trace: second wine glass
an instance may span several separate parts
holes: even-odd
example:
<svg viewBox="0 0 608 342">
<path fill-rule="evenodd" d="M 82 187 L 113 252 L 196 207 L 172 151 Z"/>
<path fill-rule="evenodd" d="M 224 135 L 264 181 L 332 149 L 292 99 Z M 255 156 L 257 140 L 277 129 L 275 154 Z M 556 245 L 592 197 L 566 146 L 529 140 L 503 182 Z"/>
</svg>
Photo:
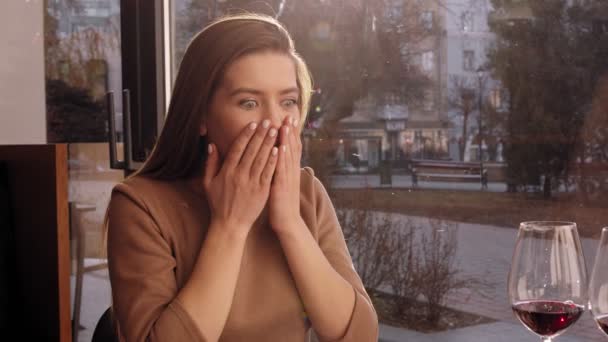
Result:
<svg viewBox="0 0 608 342">
<path fill-rule="evenodd" d="M 608 336 L 608 259 L 608 227 L 602 228 L 601 238 L 599 243 L 591 276 L 589 290 L 590 303 L 591 311 L 600 329 Z"/>
<path fill-rule="evenodd" d="M 535 221 L 521 223 L 518 234 L 509 275 L 508 286 L 509 296 L 513 311 L 519 320 L 531 331 L 540 336 L 542 341 L 548 342 L 565 331 L 580 318 L 588 302 L 587 295 L 587 283 L 586 268 L 576 223 L 567 222 Z"/>
</svg>

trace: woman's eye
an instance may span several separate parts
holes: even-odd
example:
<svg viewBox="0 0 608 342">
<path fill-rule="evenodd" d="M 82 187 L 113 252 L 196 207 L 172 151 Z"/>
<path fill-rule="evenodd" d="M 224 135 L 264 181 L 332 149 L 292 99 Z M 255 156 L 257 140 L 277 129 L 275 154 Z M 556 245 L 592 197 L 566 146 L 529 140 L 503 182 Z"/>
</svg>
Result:
<svg viewBox="0 0 608 342">
<path fill-rule="evenodd" d="M 283 100 L 283 106 L 288 107 L 296 106 L 298 104 L 297 100 L 293 99 Z"/>
<path fill-rule="evenodd" d="M 253 100 L 243 100 L 245 101 L 241 101 L 239 104 L 242 108 L 250 110 L 251 109 L 253 109 L 257 107 L 257 102 Z"/>
</svg>

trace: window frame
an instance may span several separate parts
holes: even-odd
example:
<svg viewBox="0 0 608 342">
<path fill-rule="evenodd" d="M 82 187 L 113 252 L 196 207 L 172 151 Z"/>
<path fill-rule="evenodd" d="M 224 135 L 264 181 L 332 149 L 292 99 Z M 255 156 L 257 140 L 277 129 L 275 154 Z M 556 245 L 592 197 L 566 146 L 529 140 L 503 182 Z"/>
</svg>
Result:
<svg viewBox="0 0 608 342">
<path fill-rule="evenodd" d="M 166 111 L 167 98 L 166 94 L 165 41 L 164 37 L 166 4 L 169 0 L 120 0 L 121 18 L 121 53 L 123 90 L 128 90 L 130 97 L 130 105 L 129 109 L 131 122 L 130 138 L 131 142 L 131 157 L 127 164 L 127 168 L 131 170 L 139 169 L 150 153 L 162 128 Z"/>
</svg>

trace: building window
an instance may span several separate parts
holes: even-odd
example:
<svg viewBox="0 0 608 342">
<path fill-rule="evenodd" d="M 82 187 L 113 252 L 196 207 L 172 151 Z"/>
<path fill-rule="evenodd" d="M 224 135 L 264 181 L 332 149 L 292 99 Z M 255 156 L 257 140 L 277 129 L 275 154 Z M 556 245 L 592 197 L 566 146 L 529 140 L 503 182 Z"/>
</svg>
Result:
<svg viewBox="0 0 608 342">
<path fill-rule="evenodd" d="M 468 71 L 473 71 L 474 69 L 474 64 L 475 54 L 473 50 L 464 50 L 463 53 L 463 70 Z"/>
<path fill-rule="evenodd" d="M 422 69 L 427 72 L 429 72 L 433 70 L 434 66 L 434 55 L 433 51 L 427 51 L 422 54 Z"/>
<path fill-rule="evenodd" d="M 490 102 L 494 109 L 503 109 L 505 108 L 507 103 L 506 104 L 507 99 L 506 92 L 504 89 L 500 88 L 496 88 L 491 90 L 490 95 Z"/>
<path fill-rule="evenodd" d="M 598 35 L 608 34 L 608 20 L 601 20 L 597 19 L 592 21 L 592 29 L 595 34 Z"/>
<path fill-rule="evenodd" d="M 427 30 L 432 30 L 433 28 L 433 12 L 431 11 L 423 11 L 420 16 L 420 22 L 422 27 Z"/>
<path fill-rule="evenodd" d="M 424 110 L 428 111 L 433 110 L 434 105 L 434 101 L 433 92 L 430 90 L 426 90 L 424 93 Z"/>
<path fill-rule="evenodd" d="M 461 28 L 463 32 L 472 32 L 473 30 L 474 20 L 473 13 L 470 11 L 466 11 L 461 14 Z"/>
</svg>

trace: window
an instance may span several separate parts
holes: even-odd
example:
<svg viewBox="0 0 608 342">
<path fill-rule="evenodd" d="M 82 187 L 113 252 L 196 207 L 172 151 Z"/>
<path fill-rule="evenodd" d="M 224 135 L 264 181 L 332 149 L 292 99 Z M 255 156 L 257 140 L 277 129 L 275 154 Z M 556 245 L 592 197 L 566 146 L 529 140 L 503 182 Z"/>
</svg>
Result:
<svg viewBox="0 0 608 342">
<path fill-rule="evenodd" d="M 464 50 L 463 53 L 463 70 L 468 71 L 473 71 L 474 69 L 475 52 L 472 50 Z"/>
<path fill-rule="evenodd" d="M 490 99 L 489 99 L 491 104 L 494 109 L 503 109 L 505 108 L 507 104 L 506 91 L 502 88 L 495 88 L 490 91 Z"/>
<path fill-rule="evenodd" d="M 603 20 L 597 19 L 592 21 L 592 28 L 593 32 L 597 35 L 603 35 L 608 34 L 608 20 Z"/>
<path fill-rule="evenodd" d="M 402 13 L 403 9 L 401 1 L 395 1 L 391 2 L 387 2 L 387 6 L 385 8 L 385 15 L 389 18 L 393 20 L 400 18 L 400 17 Z"/>
<path fill-rule="evenodd" d="M 433 91 L 431 90 L 426 90 L 424 94 L 424 104 L 423 106 L 424 110 L 428 111 L 433 110 L 434 106 L 434 100 Z"/>
<path fill-rule="evenodd" d="M 428 51 L 423 53 L 421 57 L 422 61 L 422 67 L 423 71 L 428 72 L 432 71 L 434 68 L 434 52 L 432 51 Z"/>
<path fill-rule="evenodd" d="M 474 28 L 473 26 L 474 24 L 474 19 L 473 12 L 469 11 L 466 11 L 461 14 L 461 30 L 464 32 L 472 32 Z"/>
<path fill-rule="evenodd" d="M 518 222 L 525 218 L 567 219 L 570 215 L 580 221 L 580 234 L 585 237 L 584 248 L 597 246 L 597 222 L 608 222 L 608 178 L 603 170 L 608 169 L 608 158 L 602 157 L 608 142 L 604 107 L 597 94 L 604 94 L 603 74 L 586 89 L 573 88 L 570 84 L 580 84 L 606 59 L 596 36 L 607 31 L 604 22 L 592 22 L 608 11 L 608 1 L 593 1 L 593 9 L 583 1 L 558 2 L 568 9 L 576 2 L 583 11 L 556 11 L 552 1 L 538 2 L 538 10 L 528 14 L 542 20 L 551 20 L 549 13 L 563 13 L 563 21 L 551 25 L 552 32 L 522 29 L 506 32 L 489 26 L 489 35 L 478 34 L 491 14 L 498 14 L 493 19 L 524 26 L 530 20 L 520 18 L 505 1 L 494 1 L 489 14 L 486 8 L 488 1 L 440 1 L 443 7 L 429 7 L 429 0 L 356 1 L 370 6 L 349 5 L 352 1 L 337 6 L 335 1 L 169 0 L 173 12 L 166 24 L 172 27 L 172 54 L 177 65 L 189 39 L 211 19 L 235 7 L 278 14 L 278 3 L 285 3 L 280 18 L 294 35 L 296 46 L 312 68 L 317 84 L 325 91 L 314 100 L 331 102 L 338 91 L 348 101 L 343 118 L 322 139 L 324 113 L 309 112 L 315 123 L 304 130 L 302 139 L 309 142 L 307 151 L 320 162 L 313 167 L 333 180 L 326 183 L 338 212 L 348 213 L 350 199 L 370 217 L 370 221 L 341 219 L 344 234 L 352 233 L 354 227 L 365 233 L 411 228 L 418 233 L 436 232 L 437 239 L 427 235 L 431 251 L 448 251 L 437 258 L 454 264 L 455 280 L 464 287 L 444 295 L 438 323 L 463 315 L 449 310 L 458 309 L 473 316 L 436 334 L 436 341 L 453 341 L 455 333 L 472 342 L 485 341 L 508 334 L 513 341 L 526 333 L 523 326 L 504 319 L 512 315 L 506 293 L 506 279 Z M 374 299 L 411 297 L 407 307 L 436 287 L 427 281 L 422 285 L 410 282 L 409 293 L 397 284 L 383 283 Z M 584 57 L 569 64 L 559 64 L 559 54 L 541 56 L 549 62 L 532 65 L 522 52 L 530 50 L 549 33 L 556 37 L 547 50 Z M 460 87 L 474 90 L 473 104 L 453 106 L 443 99 L 452 91 L 446 76 L 455 74 L 472 77 Z M 551 154 L 551 162 L 545 164 L 528 142 L 545 139 L 561 146 L 568 143 L 562 136 L 582 136 L 580 149 L 563 148 L 573 154 L 558 154 L 559 149 L 541 152 Z M 564 66 L 553 72 L 561 87 L 547 87 L 547 99 L 528 100 L 543 83 L 526 76 L 527 71 L 547 72 L 550 65 Z M 600 340 L 600 333 L 588 315 L 567 332 L 579 340 Z M 412 111 L 402 127 L 386 125 L 381 116 L 385 103 L 394 103 L 390 110 L 406 112 L 408 104 Z M 369 160 L 369 170 L 362 161 L 360 171 L 366 171 L 365 181 L 358 182 L 349 177 L 346 165 L 353 153 L 361 154 L 360 161 Z M 482 192 L 475 170 L 462 168 L 479 164 L 480 146 L 484 168 L 489 171 L 489 187 Z M 369 241 L 349 249 L 356 257 L 361 250 L 372 252 L 377 248 L 397 256 L 406 255 Z M 502 110 L 496 116 L 492 108 L 509 108 L 506 85 L 518 91 L 513 113 Z M 407 191 L 413 184 L 413 174 L 407 172 L 410 160 L 428 165 L 416 167 L 418 191 Z M 391 184 L 374 187 L 385 176 L 382 165 L 391 165 L 395 171 Z M 433 36 L 427 29 L 438 30 L 439 23 L 454 22 L 446 28 L 448 40 Z M 488 64 L 488 80 L 480 85 L 474 72 L 478 66 Z M 391 53 L 413 67 L 409 72 L 399 73 Z M 371 62 L 364 72 L 368 76 L 358 85 L 363 51 Z M 569 105 L 559 116 L 546 114 L 560 110 L 552 103 L 557 97 Z M 548 177 L 551 201 L 543 200 L 543 191 L 534 195 Z M 480 93 L 487 94 L 482 123 L 477 108 Z M 389 279 L 401 277 L 403 285 L 412 280 L 396 272 L 397 267 L 389 266 Z M 389 216 L 392 224 L 382 231 L 373 219 Z M 527 143 L 517 145 L 510 141 L 514 133 L 523 135 Z M 585 116 L 580 128 L 570 124 L 572 115 Z M 365 150 L 354 141 L 379 141 Z M 486 61 L 486 51 L 499 53 L 502 58 Z M 426 310 L 416 306 L 404 315 L 410 317 Z M 372 170 L 373 153 L 378 154 L 379 172 Z M 420 329 L 419 323 L 395 328 L 410 331 Z M 377 25 L 374 34 L 360 36 L 355 32 L 369 32 L 373 22 Z M 331 147 L 330 138 L 339 148 L 328 151 L 315 146 Z M 413 257 L 424 254 L 422 248 L 413 247 Z M 332 42 L 310 32 L 326 32 Z M 373 283 L 369 274 L 361 274 L 367 285 Z M 483 145 L 477 133 L 479 125 L 483 126 Z M 487 328 L 492 325 L 509 326 L 508 330 Z M 441 241 L 458 242 L 453 249 Z M 589 172 L 574 174 L 577 166 Z M 416 24 L 425 30 L 410 30 Z M 354 260 L 355 266 L 365 264 L 360 260 Z M 488 248 L 476 248 L 481 242 Z M 386 339 L 381 326 L 381 340 Z"/>
<path fill-rule="evenodd" d="M 421 13 L 420 20 L 421 24 L 424 29 L 428 30 L 432 30 L 433 28 L 433 12 L 431 11 L 424 11 Z"/>
<path fill-rule="evenodd" d="M 44 41 L 44 57 L 47 139 L 49 143 L 68 143 L 68 180 L 71 241 L 81 247 L 82 252 L 74 253 L 71 260 L 73 265 L 83 262 L 97 268 L 96 275 L 85 273 L 75 269 L 71 272 L 82 285 L 77 285 L 72 291 L 74 302 L 81 305 L 73 308 L 82 315 L 72 317 L 76 329 L 72 331 L 73 342 L 90 340 L 95 326 L 94 321 L 87 322 L 86 316 L 98 320 L 105 308 L 111 305 L 108 271 L 91 260 L 101 260 L 107 257 L 99 246 L 103 246 L 103 215 L 90 215 L 97 210 L 106 210 L 113 186 L 124 179 L 125 170 L 112 170 L 108 149 L 108 108 L 105 95 L 111 90 L 114 94 L 115 121 L 118 129 L 122 126 L 122 89 L 131 87 L 122 79 L 122 61 L 125 51 L 121 49 L 121 34 L 132 30 L 119 24 L 122 12 L 119 0 L 54 0 L 50 1 L 21 1 L 40 11 L 40 20 L 44 17 L 44 23 L 53 23 L 44 27 L 44 37 L 38 37 L 38 42 Z M 116 150 L 116 159 L 125 160 L 123 132 L 117 134 L 118 142 Z M 3 1 L 1 10 L 11 12 L 11 5 Z M 150 74 L 150 70 L 142 68 L 141 74 Z M 137 121 L 133 120 L 133 128 L 137 128 Z M 33 19 L 25 18 L 27 24 Z M 140 20 L 150 20 L 150 16 Z M 134 25 L 136 20 L 129 20 Z M 0 84 L 4 83 L 0 76 Z"/>
</svg>

